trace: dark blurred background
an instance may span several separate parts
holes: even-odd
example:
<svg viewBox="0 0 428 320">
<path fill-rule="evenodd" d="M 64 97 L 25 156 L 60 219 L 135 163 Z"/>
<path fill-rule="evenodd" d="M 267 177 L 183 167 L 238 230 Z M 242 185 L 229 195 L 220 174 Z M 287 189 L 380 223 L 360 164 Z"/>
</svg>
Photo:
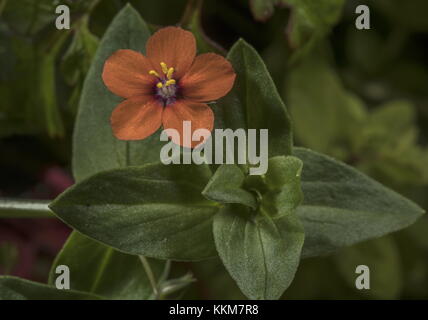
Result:
<svg viewBox="0 0 428 320">
<path fill-rule="evenodd" d="M 226 52 L 235 41 L 241 37 L 254 46 L 262 56 L 294 120 L 296 143 L 330 155 L 348 163 L 413 200 L 426 209 L 428 205 L 428 96 L 427 92 L 428 80 L 428 2 L 424 0 L 369 0 L 365 1 L 325 0 L 160 0 L 154 1 L 130 1 L 154 31 L 159 26 L 180 24 L 196 33 L 200 51 Z M 118 0 L 77 0 L 73 1 L 31 0 L 0 0 L 0 197 L 39 199 L 52 199 L 73 183 L 70 167 L 72 131 L 84 78 L 101 37 L 114 16 L 127 2 Z M 395 234 L 344 249 L 333 256 L 307 259 L 303 261 L 292 285 L 285 294 L 284 298 L 366 298 L 371 299 L 428 298 L 428 219 L 424 217 L 411 227 Z M 0 272 L 45 282 L 51 263 L 71 230 L 56 219 L 13 219 L 0 217 Z M 208 298 L 241 298 L 240 293 L 220 264 L 212 261 L 192 264 L 192 269 L 199 281 L 188 297 Z M 372 275 L 372 290 L 365 292 L 354 291 L 355 264 L 367 264 L 376 271 Z M 55 7 L 60 4 L 69 5 L 71 12 L 71 30 L 55 29 Z M 355 9 L 360 3 L 370 7 L 370 30 L 357 30 L 355 26 Z"/>
</svg>

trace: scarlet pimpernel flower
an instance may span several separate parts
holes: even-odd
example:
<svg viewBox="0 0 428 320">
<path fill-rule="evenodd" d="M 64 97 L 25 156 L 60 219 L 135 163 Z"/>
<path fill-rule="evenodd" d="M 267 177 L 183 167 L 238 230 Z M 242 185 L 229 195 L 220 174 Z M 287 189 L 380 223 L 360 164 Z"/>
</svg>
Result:
<svg viewBox="0 0 428 320">
<path fill-rule="evenodd" d="M 166 27 L 158 31 L 149 38 L 146 45 L 146 55 L 136 51 L 125 49 L 116 51 L 106 60 L 102 76 L 104 82 L 111 92 L 125 99 L 113 111 L 111 117 L 111 125 L 115 136 L 122 140 L 138 140 L 146 138 L 156 132 L 162 125 L 164 129 L 176 129 L 180 135 L 181 139 L 177 139 L 174 135 L 170 136 L 174 143 L 187 147 L 194 147 L 203 141 L 192 142 L 189 146 L 189 139 L 183 139 L 183 121 L 191 121 L 192 134 L 197 129 L 212 130 L 214 125 L 214 113 L 206 103 L 221 98 L 229 92 L 233 85 L 236 76 L 232 66 L 224 57 L 213 53 L 207 53 L 196 56 L 196 42 L 192 33 L 177 27 Z"/>
</svg>

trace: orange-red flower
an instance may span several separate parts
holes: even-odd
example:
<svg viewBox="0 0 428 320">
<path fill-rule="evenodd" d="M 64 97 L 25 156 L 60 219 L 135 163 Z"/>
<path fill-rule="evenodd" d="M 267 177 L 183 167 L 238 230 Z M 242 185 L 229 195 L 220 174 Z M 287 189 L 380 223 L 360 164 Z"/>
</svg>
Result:
<svg viewBox="0 0 428 320">
<path fill-rule="evenodd" d="M 146 56 L 138 52 L 126 49 L 116 51 L 106 60 L 102 76 L 105 85 L 115 94 L 126 99 L 114 109 L 111 118 L 111 123 L 114 134 L 120 140 L 138 140 L 146 138 L 156 132 L 162 124 L 164 129 L 176 129 L 180 134 L 181 138 L 179 142 L 172 136 L 173 142 L 186 147 L 193 147 L 203 141 L 194 142 L 190 145 L 186 145 L 187 139 L 183 139 L 183 121 L 191 121 L 192 132 L 198 129 L 213 130 L 214 120 L 213 111 L 206 103 L 220 98 L 228 93 L 232 87 L 235 79 L 235 73 L 230 63 L 222 56 L 212 53 L 202 54 L 196 57 L 196 42 L 192 33 L 177 27 L 167 27 L 158 31 L 148 39 L 146 46 Z"/>
</svg>

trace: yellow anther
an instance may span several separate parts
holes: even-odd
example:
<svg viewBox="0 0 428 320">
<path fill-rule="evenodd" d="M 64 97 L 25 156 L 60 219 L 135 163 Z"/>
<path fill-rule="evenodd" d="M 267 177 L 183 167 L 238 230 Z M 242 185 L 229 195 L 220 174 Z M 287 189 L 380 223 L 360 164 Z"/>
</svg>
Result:
<svg viewBox="0 0 428 320">
<path fill-rule="evenodd" d="M 158 87 L 156 88 L 162 88 L 163 86 L 162 82 L 158 82 L 156 86 Z"/>
<path fill-rule="evenodd" d="M 168 69 L 166 63 L 162 62 L 160 63 L 163 73 L 166 74 L 168 73 Z"/>
<path fill-rule="evenodd" d="M 149 74 L 154 76 L 159 77 L 159 75 L 155 70 L 151 70 L 150 69 Z"/>
<path fill-rule="evenodd" d="M 167 80 L 165 83 L 165 87 L 166 86 L 172 85 L 176 83 L 176 80 L 172 79 L 169 79 L 171 80 Z"/>
<path fill-rule="evenodd" d="M 171 79 L 172 75 L 174 72 L 174 68 L 172 67 L 171 66 L 168 70 L 167 74 L 167 78 L 170 79 Z"/>
</svg>

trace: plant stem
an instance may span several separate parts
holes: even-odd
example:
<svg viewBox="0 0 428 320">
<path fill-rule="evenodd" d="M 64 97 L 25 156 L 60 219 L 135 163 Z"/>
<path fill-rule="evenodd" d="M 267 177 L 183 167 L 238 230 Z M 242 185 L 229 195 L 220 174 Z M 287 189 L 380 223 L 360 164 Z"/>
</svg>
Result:
<svg viewBox="0 0 428 320">
<path fill-rule="evenodd" d="M 55 216 L 48 206 L 51 201 L 41 200 L 35 200 L 13 199 L 0 199 L 0 218 L 51 218 Z"/>
<path fill-rule="evenodd" d="M 180 26 L 184 28 L 188 28 L 191 23 L 193 17 L 195 12 L 201 9 L 202 3 L 203 0 L 189 0 L 187 4 L 183 15 L 179 24 Z"/>
<path fill-rule="evenodd" d="M 156 279 L 155 278 L 154 274 L 148 261 L 144 256 L 139 256 L 151 285 L 155 298 L 155 299 L 159 299 L 160 294 Z"/>
<path fill-rule="evenodd" d="M 1 16 L 8 0 L 0 0 L 0 16 Z"/>
</svg>

